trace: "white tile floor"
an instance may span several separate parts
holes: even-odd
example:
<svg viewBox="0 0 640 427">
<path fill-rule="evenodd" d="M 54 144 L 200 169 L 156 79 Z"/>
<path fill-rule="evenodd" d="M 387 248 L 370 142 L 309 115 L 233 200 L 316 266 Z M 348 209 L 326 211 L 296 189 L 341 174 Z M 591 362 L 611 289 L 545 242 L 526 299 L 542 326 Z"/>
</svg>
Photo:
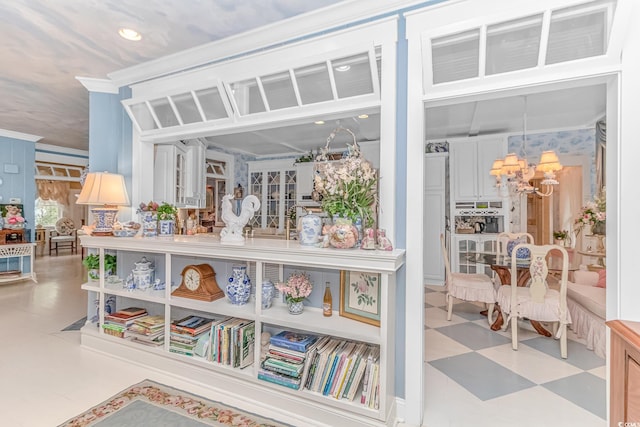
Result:
<svg viewBox="0 0 640 427">
<path fill-rule="evenodd" d="M 0 356 L 0 425 L 16 427 L 48 427 L 57 425 L 115 394 L 130 385 L 147 378 L 212 399 L 221 401 L 296 425 L 300 424 L 278 412 L 262 408 L 247 408 L 245 403 L 212 394 L 210 390 L 155 371 L 81 348 L 79 331 L 60 331 L 86 314 L 87 295 L 79 288 L 85 277 L 78 254 L 35 258 L 39 284 L 28 281 L 0 285 L 0 322 L 2 326 L 2 350 Z M 602 409 L 587 410 L 560 395 L 564 392 L 572 393 L 577 385 L 584 396 L 604 394 L 600 383 L 605 379 L 604 363 L 588 358 L 589 354 L 570 363 L 549 355 L 554 349 L 546 349 L 534 333 L 521 333 L 521 341 L 530 340 L 530 345 L 522 344 L 518 352 L 511 351 L 509 343 L 495 343 L 485 346 L 473 336 L 473 350 L 462 333 L 451 326 L 465 328 L 478 326 L 487 329 L 487 324 L 468 306 L 458 306 L 452 322 L 446 322 L 444 309 L 444 294 L 429 291 L 426 295 L 425 356 L 425 427 L 460 426 L 587 426 L 600 427 L 606 424 L 603 418 L 593 413 Z M 458 382 L 435 366 L 439 363 L 444 366 L 457 357 L 466 357 L 474 363 L 480 361 L 498 370 L 509 371 L 521 379 L 518 387 L 533 383 L 514 392 L 483 400 Z M 581 352 L 569 350 L 570 358 Z M 508 333 L 491 332 L 508 338 Z M 594 403 L 587 398 L 585 406 Z"/>
<path fill-rule="evenodd" d="M 35 270 L 38 276 L 38 284 L 28 281 L 0 284 L 0 316 L 2 349 L 0 353 L 0 426 L 25 427 L 50 427 L 55 426 L 101 402 L 129 386 L 147 378 L 189 392 L 286 422 L 301 425 L 280 412 L 262 408 L 248 408 L 246 403 L 213 394 L 210 390 L 155 371 L 82 348 L 78 331 L 60 331 L 66 327 L 86 315 L 87 293 L 79 288 L 85 276 L 79 255 L 37 256 Z"/>
<path fill-rule="evenodd" d="M 604 427 L 606 423 L 606 370 L 605 361 L 586 349 L 573 333 L 569 333 L 568 360 L 561 360 L 558 341 L 537 335 L 533 330 L 519 330 L 519 351 L 512 351 L 509 331 L 492 332 L 485 318 L 479 315 L 480 305 L 456 302 L 451 323 L 446 320 L 444 293 L 440 287 L 428 287 L 425 294 L 425 416 L 423 425 L 428 427 L 483 426 L 499 427 L 530 426 L 583 426 Z"/>
</svg>

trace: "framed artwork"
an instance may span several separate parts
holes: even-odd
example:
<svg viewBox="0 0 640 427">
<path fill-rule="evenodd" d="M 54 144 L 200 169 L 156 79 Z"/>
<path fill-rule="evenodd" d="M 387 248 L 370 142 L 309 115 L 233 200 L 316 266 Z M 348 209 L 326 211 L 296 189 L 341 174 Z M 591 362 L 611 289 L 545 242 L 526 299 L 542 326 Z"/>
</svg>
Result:
<svg viewBox="0 0 640 427">
<path fill-rule="evenodd" d="M 361 271 L 342 270 L 340 274 L 340 291 L 339 314 L 341 316 L 380 327 L 381 293 L 381 274 Z"/>
</svg>

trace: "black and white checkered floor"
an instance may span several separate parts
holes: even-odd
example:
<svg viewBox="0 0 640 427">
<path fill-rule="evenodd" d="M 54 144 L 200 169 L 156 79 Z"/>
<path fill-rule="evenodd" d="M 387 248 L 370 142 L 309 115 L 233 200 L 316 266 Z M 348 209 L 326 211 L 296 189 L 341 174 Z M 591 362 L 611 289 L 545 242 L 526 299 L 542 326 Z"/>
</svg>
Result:
<svg viewBox="0 0 640 427">
<path fill-rule="evenodd" d="M 567 360 L 561 359 L 559 341 L 541 336 L 528 327 L 527 322 L 520 322 L 518 352 L 511 349 L 511 330 L 494 332 L 490 329 L 486 318 L 479 314 L 482 304 L 455 301 L 452 320 L 447 322 L 444 287 L 426 286 L 425 291 L 425 419 L 424 426 L 542 426 L 606 426 L 606 362 L 586 348 L 573 333 L 569 333 Z"/>
</svg>

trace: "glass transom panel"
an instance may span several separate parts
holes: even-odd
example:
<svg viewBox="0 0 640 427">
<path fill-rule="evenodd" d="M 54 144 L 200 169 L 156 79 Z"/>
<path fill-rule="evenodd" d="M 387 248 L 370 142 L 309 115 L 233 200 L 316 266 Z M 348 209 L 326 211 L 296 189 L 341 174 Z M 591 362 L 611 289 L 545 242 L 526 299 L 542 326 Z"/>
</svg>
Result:
<svg viewBox="0 0 640 427">
<path fill-rule="evenodd" d="M 433 83 L 435 84 L 471 78 L 478 76 L 479 58 L 480 32 L 478 28 L 473 30 L 446 36 L 432 39 L 432 57 Z"/>
<path fill-rule="evenodd" d="M 176 95 L 171 97 L 178 112 L 184 124 L 194 123 L 203 121 L 194 99 L 190 92 L 182 94 Z"/>
<path fill-rule="evenodd" d="M 270 109 L 275 110 L 297 106 L 298 104 L 296 98 L 294 89 L 289 72 L 289 71 L 260 77 L 263 88 Z"/>
<path fill-rule="evenodd" d="M 485 73 L 488 75 L 535 67 L 538 61 L 543 14 L 489 26 L 487 30 L 486 62 Z"/>
<path fill-rule="evenodd" d="M 219 119 L 228 117 L 227 110 L 226 110 L 219 91 L 217 87 L 213 87 L 196 91 L 195 93 L 207 121 Z"/>
<path fill-rule="evenodd" d="M 231 89 L 240 115 L 245 115 L 263 112 L 266 110 L 256 79 L 252 78 L 244 81 L 236 82 L 231 84 Z"/>
<path fill-rule="evenodd" d="M 333 71 L 337 94 L 339 98 L 344 98 L 373 93 L 373 85 L 368 52 L 360 54 L 338 59 L 331 61 Z"/>
<path fill-rule="evenodd" d="M 145 131 L 157 129 L 157 126 L 150 111 L 147 106 L 146 102 L 140 102 L 142 103 L 133 104 L 129 107 L 133 115 L 141 130 Z"/>
<path fill-rule="evenodd" d="M 302 104 L 310 104 L 332 100 L 333 97 L 330 78 L 327 67 L 325 63 L 321 63 L 313 65 L 295 69 L 294 72 L 300 95 Z"/>
<path fill-rule="evenodd" d="M 150 101 L 150 104 L 153 109 L 160 124 L 163 128 L 175 126 L 179 125 L 179 122 L 169 102 L 168 98 L 161 98 L 154 100 Z"/>
<path fill-rule="evenodd" d="M 607 14 L 605 9 L 599 9 L 581 13 L 574 12 L 575 8 L 553 12 L 550 23 L 549 38 L 546 59 L 546 64 L 551 64 L 605 54 L 606 49 L 606 24 Z"/>
</svg>

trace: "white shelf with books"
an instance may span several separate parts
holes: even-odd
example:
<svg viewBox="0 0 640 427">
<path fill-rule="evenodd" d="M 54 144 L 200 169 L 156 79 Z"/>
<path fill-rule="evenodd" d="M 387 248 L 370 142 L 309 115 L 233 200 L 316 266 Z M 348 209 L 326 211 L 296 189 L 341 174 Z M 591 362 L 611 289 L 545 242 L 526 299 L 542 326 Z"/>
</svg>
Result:
<svg viewBox="0 0 640 427">
<path fill-rule="evenodd" d="M 338 311 L 334 309 L 332 317 L 323 317 L 323 309 L 314 307 L 305 307 L 304 311 L 299 315 L 293 316 L 289 314 L 286 304 L 274 304 L 271 308 L 262 312 L 261 318 L 262 324 L 267 324 L 278 325 L 282 328 L 301 328 L 302 325 L 309 325 L 309 327 L 302 327 L 304 329 L 312 328 L 314 333 L 321 335 L 330 335 L 342 338 L 366 342 L 379 345 L 381 340 L 381 329 L 375 326 L 362 323 L 340 316 Z"/>
<path fill-rule="evenodd" d="M 112 287 L 103 278 L 96 284 L 89 282 L 81 287 L 96 294 L 99 307 L 109 298 L 116 296 L 120 308 L 123 303 L 143 307 L 152 304 L 155 312 L 162 312 L 165 320 L 163 328 L 165 338 L 160 346 L 144 345 L 101 333 L 98 328 L 87 325 L 82 331 L 82 344 L 90 348 L 168 372 L 199 383 L 207 383 L 213 389 L 262 402 L 266 405 L 286 407 L 314 418 L 326 420 L 333 425 L 384 425 L 395 410 L 394 384 L 395 356 L 394 320 L 396 271 L 404 262 L 404 250 L 382 251 L 343 250 L 303 247 L 294 241 L 248 239 L 244 245 L 224 245 L 212 236 L 176 236 L 173 240 L 149 238 L 118 238 L 82 236 L 82 245 L 96 251 L 103 257 L 106 251 L 118 253 L 118 276 L 123 279 L 143 256 L 155 265 L 155 277 L 165 280 L 168 286 L 161 290 L 138 292 L 119 286 Z M 305 368 L 305 379 L 298 377 L 287 381 L 297 383 L 297 389 L 264 378 L 273 374 L 263 369 L 261 338 L 263 331 L 275 335 L 284 331 L 296 331 L 341 343 L 341 357 L 355 364 L 356 356 L 376 352 L 375 392 L 370 393 L 369 402 L 361 403 L 365 373 L 347 388 L 352 375 L 347 366 L 337 365 L 333 376 L 327 373 L 322 390 L 305 385 L 311 373 L 311 358 Z M 252 296 L 245 305 L 235 305 L 225 296 L 212 300 L 172 295 L 181 283 L 185 267 L 204 264 L 214 270 L 219 290 L 226 291 L 226 285 L 234 266 L 245 265 L 253 283 Z M 263 307 L 261 287 L 263 280 L 284 281 L 293 272 L 303 272 L 312 278 L 314 289 L 306 301 L 303 314 L 291 315 L 281 296 L 274 299 L 270 307 Z M 374 278 L 377 294 L 371 312 L 376 315 L 368 319 L 368 313 L 350 314 L 346 295 L 340 295 L 344 289 L 354 285 L 362 271 Z M 225 343 L 212 341 L 218 332 L 215 327 L 198 337 L 176 336 L 171 341 L 172 323 L 192 320 L 190 316 L 207 318 L 225 325 L 229 334 Z M 328 281 L 333 297 L 332 316 L 325 317 L 321 308 L 325 286 Z M 246 334 L 252 334 L 253 341 L 243 349 L 238 340 L 244 326 Z M 222 350 L 226 359 L 216 360 Z"/>
</svg>

